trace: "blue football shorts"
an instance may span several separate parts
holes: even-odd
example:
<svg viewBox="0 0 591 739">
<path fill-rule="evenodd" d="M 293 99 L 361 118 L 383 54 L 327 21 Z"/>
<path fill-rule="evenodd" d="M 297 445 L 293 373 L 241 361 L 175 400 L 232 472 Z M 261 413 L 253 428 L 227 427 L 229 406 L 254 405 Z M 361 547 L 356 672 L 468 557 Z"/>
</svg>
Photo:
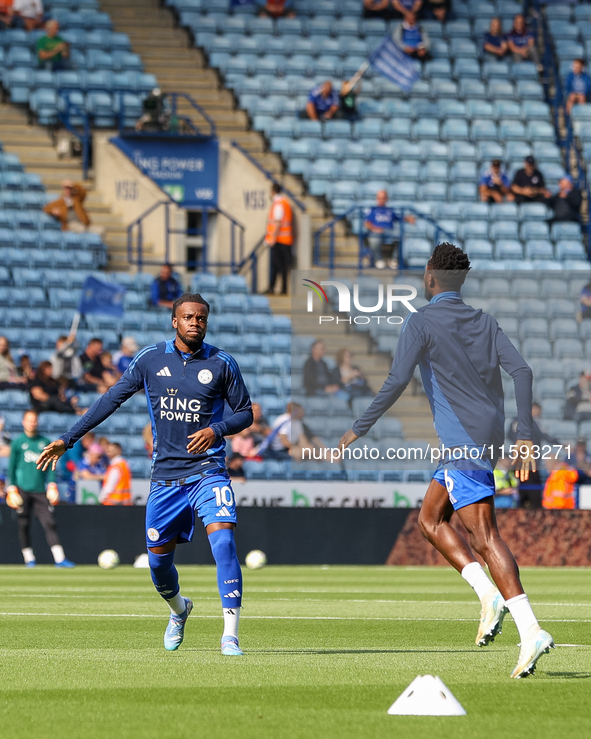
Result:
<svg viewBox="0 0 591 739">
<path fill-rule="evenodd" d="M 229 475 L 223 471 L 206 475 L 196 475 L 169 485 L 161 481 L 152 481 L 146 509 L 146 542 L 148 547 L 161 545 L 177 537 L 178 544 L 192 541 L 195 525 L 195 513 L 201 519 L 204 527 L 216 522 L 237 523 L 235 498 Z"/>
<path fill-rule="evenodd" d="M 483 464 L 482 468 L 471 460 L 462 459 L 460 460 L 446 461 L 441 464 L 433 475 L 433 479 L 445 486 L 452 506 L 456 510 L 477 502 L 487 497 L 494 496 L 495 492 L 494 474 L 489 464 Z"/>
</svg>

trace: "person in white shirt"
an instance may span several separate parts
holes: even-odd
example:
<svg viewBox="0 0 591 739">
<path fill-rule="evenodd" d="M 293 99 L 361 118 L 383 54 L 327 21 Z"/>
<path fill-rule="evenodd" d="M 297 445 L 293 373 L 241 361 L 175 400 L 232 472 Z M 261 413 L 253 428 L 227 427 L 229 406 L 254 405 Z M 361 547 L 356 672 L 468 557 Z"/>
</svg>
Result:
<svg viewBox="0 0 591 739">
<path fill-rule="evenodd" d="M 44 10 L 41 0 L 13 0 L 12 9 L 13 26 L 23 26 L 25 30 L 30 31 L 42 27 L 43 23 Z"/>
</svg>

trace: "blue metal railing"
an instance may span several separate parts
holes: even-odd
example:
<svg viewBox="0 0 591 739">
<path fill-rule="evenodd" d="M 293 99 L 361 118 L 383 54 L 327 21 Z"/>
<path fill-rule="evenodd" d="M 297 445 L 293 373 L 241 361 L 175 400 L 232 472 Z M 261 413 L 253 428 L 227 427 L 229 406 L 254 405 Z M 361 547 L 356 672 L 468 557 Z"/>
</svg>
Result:
<svg viewBox="0 0 591 739">
<path fill-rule="evenodd" d="M 144 265 L 162 264 L 162 258 L 155 261 L 144 259 L 144 223 L 146 218 L 162 207 L 164 208 L 165 230 L 165 248 L 164 261 L 178 266 L 197 267 L 203 271 L 207 271 L 212 267 L 229 267 L 232 273 L 240 270 L 248 256 L 244 254 L 244 226 L 234 219 L 229 214 L 219 207 L 206 206 L 190 208 L 201 214 L 201 227 L 197 229 L 180 229 L 171 227 L 170 212 L 170 206 L 175 204 L 172 198 L 155 203 L 131 223 L 127 226 L 127 250 L 128 262 L 137 266 L 141 272 Z M 209 221 L 209 217 L 212 213 L 219 214 L 230 222 L 230 261 L 216 262 L 208 260 L 208 245 L 207 232 Z M 198 262 L 193 263 L 186 260 L 175 262 L 170 255 L 170 238 L 171 234 L 181 234 L 187 236 L 202 236 L 201 254 Z"/>
<path fill-rule="evenodd" d="M 265 168 L 246 150 L 235 141 L 234 140 L 230 142 L 234 148 L 238 149 L 248 160 L 264 174 L 267 179 L 274 183 L 279 185 L 283 190 L 293 201 L 302 212 L 306 212 L 306 207 L 303 202 L 301 202 L 293 192 L 286 188 L 276 179 L 272 173 Z"/>
<path fill-rule="evenodd" d="M 332 272 L 336 265 L 335 227 L 339 223 L 344 221 L 348 228 L 348 219 L 354 219 L 356 214 L 359 219 L 358 234 L 358 256 L 356 264 L 343 263 L 339 262 L 338 267 L 344 269 L 353 269 L 363 271 L 363 258 L 372 256 L 372 251 L 365 245 L 365 238 L 370 233 L 363 228 L 365 206 L 356 205 L 351 207 L 344 213 L 336 217 L 314 232 L 313 261 L 315 266 L 328 268 Z M 404 250 L 404 225 L 406 216 L 411 215 L 417 219 L 427 221 L 433 228 L 433 235 L 434 247 L 438 244 L 441 236 L 445 236 L 451 241 L 455 241 L 455 235 L 443 228 L 433 219 L 408 206 L 394 210 L 400 221 L 399 253 L 398 258 L 400 269 L 406 269 Z M 321 237 L 328 231 L 329 237 L 329 245 L 328 262 L 323 262 L 321 258 Z"/>
<path fill-rule="evenodd" d="M 82 158 L 83 176 L 85 180 L 88 178 L 88 172 L 90 164 L 90 122 L 88 113 L 75 103 L 71 101 L 69 96 L 72 91 L 59 89 L 58 94 L 63 100 L 65 105 L 64 110 L 58 110 L 58 119 L 66 129 L 80 141 L 82 146 Z M 71 120 L 74 115 L 82 119 L 82 131 Z"/>
<path fill-rule="evenodd" d="M 187 135 L 214 138 L 217 133 L 215 121 L 209 115 L 194 99 L 191 95 L 181 92 L 166 93 L 166 110 L 171 126 L 170 130 L 159 131 L 155 135 L 169 136 Z M 128 90 L 118 91 L 119 97 L 119 102 L 117 116 L 120 135 L 149 136 L 155 136 L 153 131 L 145 132 L 133 130 L 125 127 L 125 105 L 124 94 L 132 91 Z M 205 131 L 201 128 L 188 116 L 179 114 L 179 101 L 185 101 L 203 118 L 207 125 L 209 130 Z M 185 130 L 178 124 L 182 122 L 186 128 Z"/>
</svg>

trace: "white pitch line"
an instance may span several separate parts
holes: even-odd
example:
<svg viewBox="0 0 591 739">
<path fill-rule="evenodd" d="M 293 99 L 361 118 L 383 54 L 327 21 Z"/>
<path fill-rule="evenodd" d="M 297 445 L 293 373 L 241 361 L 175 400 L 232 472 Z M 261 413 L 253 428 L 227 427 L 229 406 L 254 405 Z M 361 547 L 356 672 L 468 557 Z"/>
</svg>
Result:
<svg viewBox="0 0 591 739">
<path fill-rule="evenodd" d="M 381 621 L 438 622 L 474 622 L 475 618 L 419 618 L 397 617 L 365 617 L 309 616 L 241 615 L 241 618 L 252 619 L 285 620 L 326 620 L 331 621 L 335 620 L 352 621 Z M 58 618 L 63 617 L 74 618 L 141 618 L 164 619 L 167 615 L 135 614 L 101 614 L 93 613 L 87 614 L 65 613 L 35 613 L 13 612 L 0 612 L 0 616 L 15 617 L 45 617 Z M 544 622 L 565 623 L 591 623 L 591 619 L 543 619 Z M 195 614 L 198 618 L 213 619 L 220 619 L 220 616 Z"/>
</svg>

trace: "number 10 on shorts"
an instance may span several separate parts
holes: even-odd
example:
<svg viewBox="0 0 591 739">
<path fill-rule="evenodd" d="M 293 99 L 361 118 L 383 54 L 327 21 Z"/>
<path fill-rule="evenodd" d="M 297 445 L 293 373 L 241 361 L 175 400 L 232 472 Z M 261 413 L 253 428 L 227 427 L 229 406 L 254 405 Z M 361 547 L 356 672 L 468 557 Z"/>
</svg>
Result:
<svg viewBox="0 0 591 739">
<path fill-rule="evenodd" d="M 221 487 L 217 486 L 213 487 L 213 491 L 216 497 L 216 507 L 228 506 L 232 506 L 234 501 L 233 500 L 233 491 L 229 486 L 225 486 Z"/>
</svg>

